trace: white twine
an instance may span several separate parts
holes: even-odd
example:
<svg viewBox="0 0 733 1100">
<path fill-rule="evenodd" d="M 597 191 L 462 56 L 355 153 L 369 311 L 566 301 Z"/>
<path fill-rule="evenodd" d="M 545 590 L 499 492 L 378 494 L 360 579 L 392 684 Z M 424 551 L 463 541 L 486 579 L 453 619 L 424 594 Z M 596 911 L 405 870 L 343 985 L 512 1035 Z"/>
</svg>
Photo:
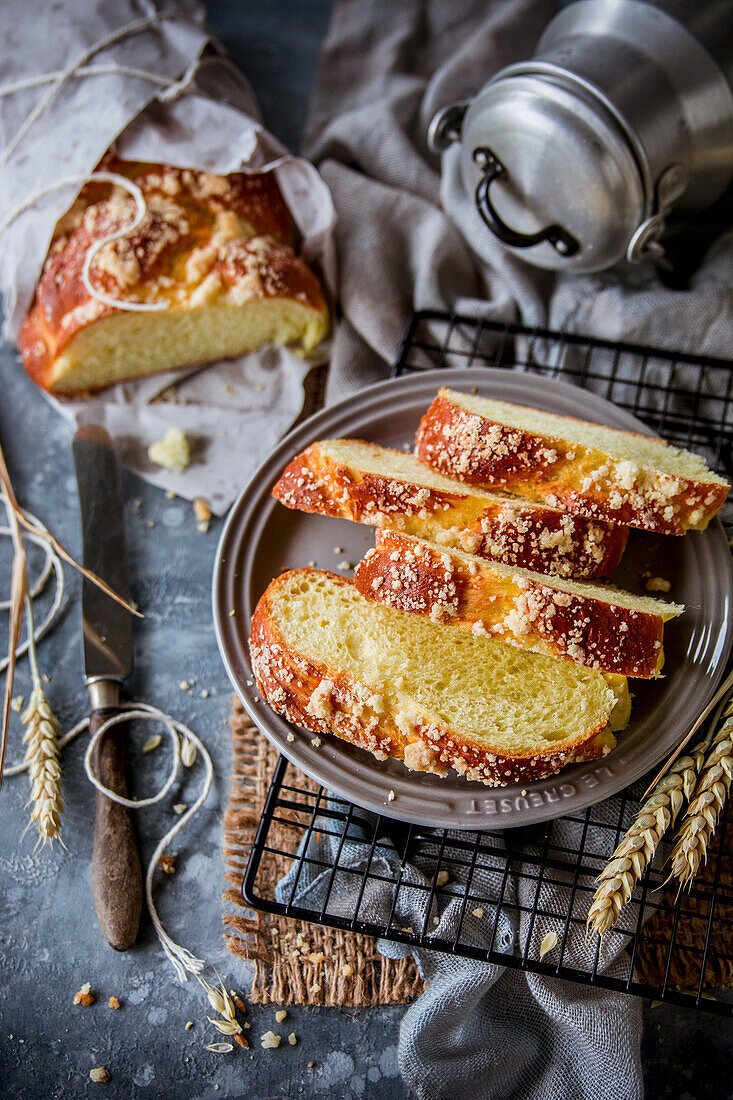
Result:
<svg viewBox="0 0 733 1100">
<path fill-rule="evenodd" d="M 148 864 L 145 877 L 145 895 L 146 905 L 161 946 L 181 982 L 187 981 L 187 974 L 199 975 L 207 964 L 174 940 L 166 931 L 159 916 L 153 895 L 153 878 L 160 859 L 174 839 L 199 810 L 208 797 L 213 781 L 213 762 L 205 745 L 195 733 L 181 722 L 157 708 L 145 703 L 120 703 L 120 713 L 115 714 L 105 721 L 90 739 L 84 758 L 84 772 L 94 787 L 111 800 L 136 811 L 160 802 L 173 786 L 181 768 L 179 735 L 191 741 L 196 747 L 204 763 L 205 774 L 201 790 L 195 801 L 158 842 Z M 154 795 L 138 800 L 130 799 L 120 795 L 102 784 L 94 773 L 92 763 L 94 750 L 102 737 L 112 726 L 134 719 L 157 721 L 165 726 L 174 747 L 173 765 L 164 784 Z M 59 740 L 58 745 L 61 750 L 89 727 L 89 717 L 85 717 Z M 15 776 L 28 771 L 29 761 L 4 768 L 3 777 Z"/>
<path fill-rule="evenodd" d="M 151 705 L 143 703 L 127 703 L 121 705 L 121 713 L 115 714 L 104 722 L 91 738 L 84 757 L 84 767 L 87 777 L 96 789 L 115 802 L 135 810 L 156 804 L 164 798 L 174 783 L 181 768 L 179 734 L 195 744 L 204 762 L 205 772 L 202 788 L 195 802 L 160 840 L 148 864 L 145 880 L 145 898 L 150 917 L 164 952 L 173 966 L 181 982 L 187 981 L 187 972 L 198 976 L 207 964 L 171 938 L 162 925 L 153 898 L 152 884 L 156 867 L 171 842 L 200 809 L 209 794 L 213 780 L 213 764 L 209 753 L 202 741 L 187 726 Z M 173 765 L 166 781 L 156 794 L 138 801 L 121 796 L 103 785 L 94 774 L 92 768 L 93 752 L 99 741 L 111 727 L 133 719 L 160 721 L 165 725 L 174 746 Z"/>
</svg>

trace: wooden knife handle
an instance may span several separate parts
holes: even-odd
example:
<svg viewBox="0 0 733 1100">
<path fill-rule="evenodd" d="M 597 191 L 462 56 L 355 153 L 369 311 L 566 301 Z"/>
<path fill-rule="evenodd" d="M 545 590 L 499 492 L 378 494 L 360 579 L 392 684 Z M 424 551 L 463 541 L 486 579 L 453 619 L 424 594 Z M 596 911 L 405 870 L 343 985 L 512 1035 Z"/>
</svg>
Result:
<svg viewBox="0 0 733 1100">
<path fill-rule="evenodd" d="M 96 791 L 94 839 L 92 869 L 92 888 L 95 907 L 101 929 L 106 940 L 115 950 L 125 951 L 134 944 L 140 924 L 143 895 L 143 878 L 130 809 L 111 800 L 100 791 Z M 121 724 L 110 728 L 95 749 L 95 773 L 103 785 L 123 796 L 128 796 L 125 766 L 125 727 Z M 104 722 L 119 712 L 115 707 L 92 710 L 89 729 L 92 736 Z"/>
</svg>

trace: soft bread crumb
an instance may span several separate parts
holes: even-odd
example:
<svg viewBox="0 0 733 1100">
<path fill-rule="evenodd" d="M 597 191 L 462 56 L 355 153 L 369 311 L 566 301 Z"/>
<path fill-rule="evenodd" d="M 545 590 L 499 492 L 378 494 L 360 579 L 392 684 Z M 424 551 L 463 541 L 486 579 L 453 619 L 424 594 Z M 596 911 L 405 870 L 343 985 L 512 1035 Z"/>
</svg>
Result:
<svg viewBox="0 0 733 1100">
<path fill-rule="evenodd" d="M 191 460 L 190 444 L 188 438 L 183 430 L 173 426 L 167 431 L 162 439 L 151 444 L 148 448 L 147 453 L 150 461 L 164 468 L 181 471 L 187 468 Z"/>
<path fill-rule="evenodd" d="M 669 580 L 659 576 L 651 577 L 646 581 L 645 586 L 646 590 L 650 592 L 659 592 L 668 593 L 671 589 L 672 586 Z"/>
<path fill-rule="evenodd" d="M 282 1036 L 275 1034 L 271 1029 L 261 1036 L 261 1046 L 266 1049 L 274 1049 L 280 1046 Z"/>
<path fill-rule="evenodd" d="M 89 1075 L 91 1080 L 96 1083 L 108 1083 L 110 1079 L 109 1073 L 106 1067 L 100 1066 L 102 1067 L 96 1067 L 91 1069 Z"/>
</svg>

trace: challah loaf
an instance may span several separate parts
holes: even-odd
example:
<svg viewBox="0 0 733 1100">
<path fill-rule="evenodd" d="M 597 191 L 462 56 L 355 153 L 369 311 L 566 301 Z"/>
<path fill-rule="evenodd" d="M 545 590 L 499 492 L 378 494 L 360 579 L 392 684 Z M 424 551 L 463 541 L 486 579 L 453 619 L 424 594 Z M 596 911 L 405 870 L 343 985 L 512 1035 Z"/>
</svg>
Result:
<svg viewBox="0 0 733 1100">
<path fill-rule="evenodd" d="M 627 529 L 565 513 L 546 505 L 482 491 L 436 473 L 410 454 L 356 440 L 328 440 L 314 443 L 290 463 L 273 489 L 274 496 L 288 507 L 411 533 L 510 564 L 576 578 L 610 576 L 617 566 L 627 540 Z"/>
<path fill-rule="evenodd" d="M 572 663 L 509 646 L 493 638 L 476 637 L 454 626 L 441 626 L 363 598 L 352 583 L 331 573 L 301 568 L 274 579 L 261 598 L 253 615 L 250 645 L 253 671 L 261 694 L 277 712 L 298 726 L 317 732 L 330 732 L 373 753 L 379 759 L 396 756 L 411 769 L 445 774 L 449 768 L 491 786 L 545 777 L 576 761 L 606 756 L 616 742 L 611 731 L 627 724 L 631 705 L 626 681 Z"/>
<path fill-rule="evenodd" d="M 585 666 L 626 676 L 649 678 L 658 675 L 663 663 L 663 623 L 683 612 L 684 607 L 647 597 L 638 597 L 616 589 L 548 576 L 484 559 L 400 533 L 379 530 L 376 537 L 376 548 L 369 550 L 355 571 L 355 585 L 363 595 L 397 609 L 429 617 L 433 622 L 453 624 L 478 636 L 492 635 L 512 645 L 565 658 Z"/>
<path fill-rule="evenodd" d="M 509 492 L 592 518 L 655 532 L 680 535 L 688 529 L 704 529 L 726 499 L 730 485 L 710 470 L 700 456 L 671 447 L 659 440 L 521 406 L 442 389 L 419 424 L 416 452 L 419 458 L 437 470 L 470 484 Z"/>
<path fill-rule="evenodd" d="M 37 384 L 55 394 L 79 394 L 125 380 L 239 355 L 265 345 L 294 344 L 308 352 L 328 331 L 329 315 L 317 278 L 293 250 L 293 225 L 273 175 L 236 173 L 225 177 L 160 165 L 125 162 L 109 158 L 99 167 L 132 180 L 142 191 L 147 209 L 144 220 L 134 231 L 104 245 L 90 264 L 91 285 L 112 299 L 144 304 L 161 303 L 167 308 L 148 312 L 115 308 L 90 295 L 81 277 L 85 259 L 92 244 L 132 222 L 136 203 L 123 188 L 91 180 L 56 229 L 31 309 L 22 327 L 19 341 L 25 368 Z"/>
</svg>

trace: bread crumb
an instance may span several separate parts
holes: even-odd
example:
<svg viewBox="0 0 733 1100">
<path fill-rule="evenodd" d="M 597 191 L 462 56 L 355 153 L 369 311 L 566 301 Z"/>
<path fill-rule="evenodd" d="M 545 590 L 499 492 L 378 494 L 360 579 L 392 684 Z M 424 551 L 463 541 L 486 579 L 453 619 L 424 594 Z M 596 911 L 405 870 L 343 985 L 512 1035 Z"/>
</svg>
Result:
<svg viewBox="0 0 733 1100">
<path fill-rule="evenodd" d="M 312 561 L 307 562 L 307 566 L 311 568 L 315 568 L 316 564 L 316 562 L 312 560 Z"/>
<path fill-rule="evenodd" d="M 341 968 L 341 974 L 344 976 L 351 976 L 354 972 L 353 967 L 349 964 L 344 964 Z"/>
<path fill-rule="evenodd" d="M 287 1010 L 282 1009 L 275 1012 L 275 1018 L 278 1023 L 280 1023 L 286 1019 L 287 1015 Z"/>
<path fill-rule="evenodd" d="M 186 812 L 187 808 L 187 804 L 178 803 L 173 805 L 173 810 L 177 815 L 181 815 Z"/>
<path fill-rule="evenodd" d="M 350 562 L 346 560 L 342 560 L 337 567 L 340 571 L 347 571 L 353 567 Z"/>
<path fill-rule="evenodd" d="M 90 991 L 90 983 L 86 981 L 74 996 L 73 1004 L 78 1005 L 89 1006 L 95 1002 L 95 997 Z"/>
<path fill-rule="evenodd" d="M 484 916 L 484 909 L 480 906 L 472 909 L 472 915 L 480 919 Z"/>
<path fill-rule="evenodd" d="M 229 617 L 233 617 L 235 614 L 235 610 L 233 609 L 229 611 Z"/>
<path fill-rule="evenodd" d="M 208 502 L 204 497 L 196 497 L 193 501 L 192 506 L 195 517 L 198 523 L 208 523 L 212 518 L 212 512 Z"/>
<path fill-rule="evenodd" d="M 322 745 L 322 739 L 317 736 L 311 739 L 311 745 L 318 748 Z"/>
<path fill-rule="evenodd" d="M 325 959 L 325 954 L 321 951 L 316 952 L 311 950 L 308 955 L 309 960 L 317 964 L 322 963 Z"/>
<path fill-rule="evenodd" d="M 440 870 L 437 875 L 435 881 L 437 887 L 441 887 L 447 884 L 449 880 L 450 876 L 448 871 L 444 870 Z"/>
<path fill-rule="evenodd" d="M 194 1026 L 194 1022 L 190 1020 L 185 1024 L 185 1029 L 186 1031 L 190 1031 Z"/>
<path fill-rule="evenodd" d="M 333 549 L 333 553 L 336 555 L 339 555 L 343 553 L 343 548 L 339 546 L 335 546 Z"/>
<path fill-rule="evenodd" d="M 281 1036 L 277 1035 L 271 1030 L 261 1035 L 261 1046 L 266 1049 L 274 1049 L 280 1046 L 281 1040 Z"/>
<path fill-rule="evenodd" d="M 387 801 L 390 802 L 394 801 L 396 796 L 394 790 L 390 790 L 387 797 Z"/>
<path fill-rule="evenodd" d="M 109 1083 L 110 1077 L 108 1070 L 103 1066 L 101 1067 L 96 1067 L 91 1069 L 89 1075 L 91 1080 L 96 1083 Z"/>
<path fill-rule="evenodd" d="M 287 735 L 287 741 L 291 743 L 295 741 L 295 735 L 291 732 L 290 731 Z"/>
<path fill-rule="evenodd" d="M 294 1032 L 291 1032 L 288 1036 L 288 1041 L 291 1046 L 295 1046 L 297 1043 L 297 1038 Z"/>
<path fill-rule="evenodd" d="M 165 495 L 166 495 L 166 499 L 167 499 L 171 500 L 176 499 L 176 493 L 172 490 L 168 490 Z"/>
<path fill-rule="evenodd" d="M 197 523 L 197 530 L 202 533 L 207 533 L 209 529 L 210 525 L 208 521 L 204 521 L 206 522 L 201 522 Z"/>
<path fill-rule="evenodd" d="M 147 450 L 147 454 L 150 461 L 157 465 L 167 469 L 182 471 L 188 467 L 191 459 L 190 444 L 188 438 L 183 430 L 173 426 L 167 431 L 162 439 L 150 444 Z"/>
<path fill-rule="evenodd" d="M 180 690 L 185 692 L 190 689 L 190 683 L 186 680 L 181 680 L 179 684 Z"/>
<path fill-rule="evenodd" d="M 200 696 L 205 699 L 210 697 L 210 690 L 203 688 L 200 692 Z"/>
<path fill-rule="evenodd" d="M 12 710 L 18 713 L 22 710 L 24 699 L 24 695 L 14 695 L 11 700 L 11 706 Z"/>
<path fill-rule="evenodd" d="M 154 521 L 150 519 L 146 521 L 146 526 L 150 529 L 154 528 L 155 526 L 155 521 Z"/>
<path fill-rule="evenodd" d="M 646 581 L 645 586 L 646 590 L 650 592 L 657 592 L 668 593 L 671 589 L 672 586 L 670 581 L 664 578 L 659 576 L 655 577 L 651 577 Z"/>
<path fill-rule="evenodd" d="M 120 1009 L 121 1006 L 119 1000 L 114 996 L 110 996 L 108 1002 L 108 1006 L 112 1009 L 116 1009 L 114 1010 Z"/>
<path fill-rule="evenodd" d="M 174 856 L 170 854 L 159 857 L 158 865 L 163 872 L 168 875 L 173 875 L 175 872 Z"/>
</svg>

